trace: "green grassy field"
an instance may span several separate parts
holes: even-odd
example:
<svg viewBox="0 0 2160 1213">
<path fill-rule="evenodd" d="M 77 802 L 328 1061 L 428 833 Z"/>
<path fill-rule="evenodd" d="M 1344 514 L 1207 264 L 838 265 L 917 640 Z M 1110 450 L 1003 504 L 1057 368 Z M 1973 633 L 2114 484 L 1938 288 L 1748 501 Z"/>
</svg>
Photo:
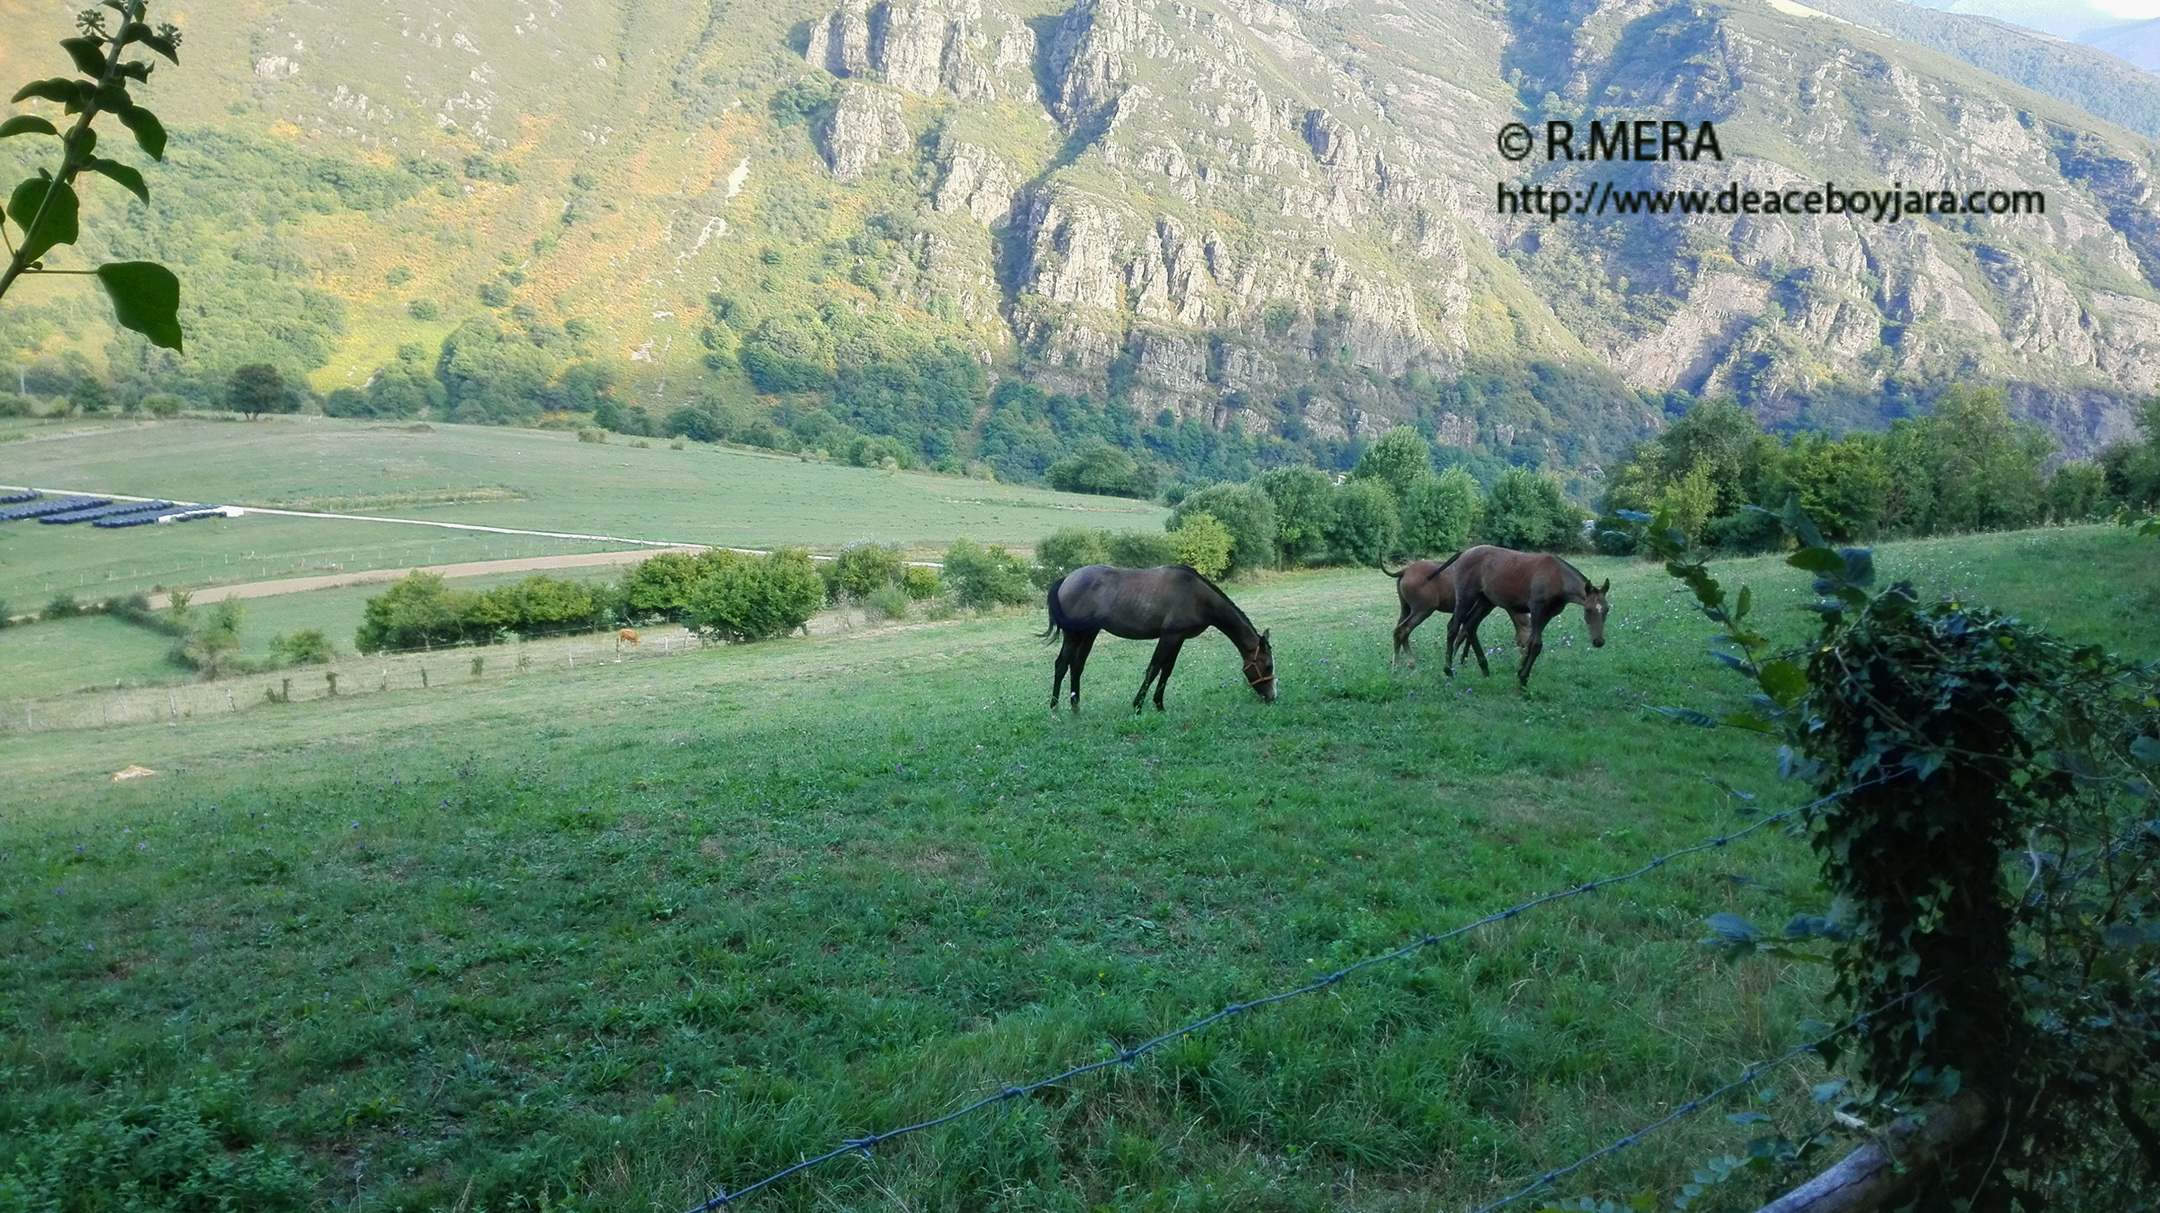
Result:
<svg viewBox="0 0 2160 1213">
<path fill-rule="evenodd" d="M 1023 546 L 1064 525 L 1160 530 L 1165 511 L 1153 504 L 919 473 L 890 473 L 694 444 L 678 452 L 662 441 L 648 448 L 580 443 L 568 432 L 442 425 L 423 432 L 408 426 L 295 416 L 252 423 L 203 421 L 121 426 L 6 446 L 0 457 L 0 482 L 295 509 L 755 548 L 801 544 L 828 551 L 860 538 L 899 543 L 922 555 L 935 554 L 959 536 Z M 607 546 L 378 524 L 251 516 L 227 522 L 108 531 L 16 524 L 0 527 L 0 598 L 48 593 L 42 585 L 136 585 L 171 576 L 233 581 L 217 568 L 218 556 L 252 552 L 276 574 L 350 561 L 363 568 L 409 563 L 398 552 L 432 547 L 442 560 L 491 558 L 478 552 L 549 554 Z M 215 537 L 176 536 L 190 527 L 224 528 Z"/>
<path fill-rule="evenodd" d="M 677 1209 L 854 1135 L 925 1116 L 1518 900 L 1619 870 L 1742 821 L 1711 775 L 1759 794 L 1755 810 L 1794 802 L 1761 738 L 1671 725 L 1648 707 L 1730 703 L 1740 688 L 1704 655 L 1709 628 L 1650 566 L 1583 561 L 1615 584 L 1609 645 L 1592 651 L 1574 614 L 1556 624 L 1534 685 L 1387 670 L 1392 585 L 1372 572 L 1278 576 L 1233 589 L 1277 643 L 1282 702 L 1258 704 L 1216 636 L 1188 646 L 1162 715 L 1126 711 L 1149 646 L 1105 640 L 1089 669 L 1087 716 L 1053 719 L 1045 710 L 1051 654 L 1030 611 L 240 711 L 182 722 L 9 736 L 0 864 L 0 1190 L 79 1209 L 181 1207 L 177 1193 L 216 1192 L 254 1207 Z M 1696 942 L 1720 909 L 1773 920 L 1814 898 L 1806 848 L 1771 832 L 1231 1023 L 1143 1063 L 826 1168 L 754 1202 L 768 1208 L 1465 1209 L 1609 1140 L 1799 1041 L 1798 1020 L 1822 1015 L 1819 974 L 1766 961 L 1726 967 Z M 2142 658 L 2160 654 L 2160 546 L 2105 527 L 1887 545 L 1881 568 Z M 1805 1065 L 1582 1174 L 1568 1194 L 1672 1193 L 1694 1165 L 1755 1135 L 1719 1115 L 1755 1107 L 1788 1124 L 1809 1106 Z M 1732 564 L 1783 635 L 1801 634 L 1804 578 L 1765 559 Z M 164 773 L 121 785 L 102 778 L 132 761 Z"/>
</svg>

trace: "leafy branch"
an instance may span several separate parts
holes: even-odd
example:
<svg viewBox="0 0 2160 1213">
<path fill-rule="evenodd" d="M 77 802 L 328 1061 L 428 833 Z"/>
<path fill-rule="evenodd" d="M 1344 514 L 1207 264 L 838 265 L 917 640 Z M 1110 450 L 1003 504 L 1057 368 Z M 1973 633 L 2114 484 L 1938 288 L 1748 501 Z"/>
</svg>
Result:
<svg viewBox="0 0 2160 1213">
<path fill-rule="evenodd" d="M 57 171 L 43 169 L 11 190 L 0 216 L 0 234 L 10 256 L 5 270 L 0 272 L 0 298 L 24 275 L 77 274 L 96 276 L 112 302 L 116 321 L 160 346 L 180 351 L 183 337 L 178 321 L 179 281 L 169 269 L 148 261 L 113 262 L 86 271 L 49 268 L 43 259 L 55 246 L 75 244 L 80 234 L 80 202 L 74 182 L 85 169 L 106 177 L 147 203 L 150 195 L 140 170 L 97 154 L 98 136 L 92 124 L 99 115 L 110 112 L 131 132 L 141 151 L 162 162 L 168 138 L 159 119 L 130 96 L 128 82 L 147 83 L 155 63 L 126 57 L 130 47 L 142 47 L 176 64 L 181 33 L 169 23 L 153 28 L 145 22 L 150 0 L 103 0 L 77 16 L 78 36 L 61 40 L 81 78 L 55 77 L 29 83 L 12 96 L 13 103 L 36 98 L 56 104 L 76 119 L 64 133 L 46 118 L 26 113 L 0 122 L 0 138 L 39 134 L 60 140 L 62 156 Z M 119 14 L 119 31 L 109 31 L 106 11 Z"/>
</svg>

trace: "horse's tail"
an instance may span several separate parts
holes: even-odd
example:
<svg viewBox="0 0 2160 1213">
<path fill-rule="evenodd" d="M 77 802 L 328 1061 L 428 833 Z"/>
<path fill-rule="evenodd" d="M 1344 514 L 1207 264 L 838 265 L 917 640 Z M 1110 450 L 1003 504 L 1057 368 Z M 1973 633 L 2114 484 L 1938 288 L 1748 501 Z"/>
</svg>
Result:
<svg viewBox="0 0 2160 1213">
<path fill-rule="evenodd" d="M 1447 561 L 1443 563 L 1438 571 L 1445 571 L 1458 561 L 1465 552 L 1470 549 L 1465 548 L 1450 556 Z"/>
<path fill-rule="evenodd" d="M 1048 612 L 1050 623 L 1045 632 L 1040 635 L 1040 639 L 1047 642 L 1054 638 L 1061 632 L 1071 628 L 1072 622 L 1062 611 L 1059 604 L 1059 592 L 1065 577 L 1060 577 L 1050 585 L 1046 595 Z"/>
<path fill-rule="evenodd" d="M 1407 570 L 1407 564 L 1401 570 L 1390 571 L 1385 569 L 1384 561 L 1374 566 L 1380 571 L 1399 581 Z"/>
</svg>

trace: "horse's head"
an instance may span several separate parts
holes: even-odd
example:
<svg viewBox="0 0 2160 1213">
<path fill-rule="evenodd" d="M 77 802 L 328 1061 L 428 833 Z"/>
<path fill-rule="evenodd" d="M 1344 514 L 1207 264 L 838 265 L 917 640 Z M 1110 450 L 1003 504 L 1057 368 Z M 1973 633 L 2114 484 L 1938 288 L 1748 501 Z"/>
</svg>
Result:
<svg viewBox="0 0 2160 1213">
<path fill-rule="evenodd" d="M 1244 655 L 1243 672 L 1249 683 L 1265 702 L 1274 703 L 1277 697 L 1276 680 L 1269 632 L 1263 631 L 1259 635 L 1255 649 Z"/>
<path fill-rule="evenodd" d="M 1583 605 L 1584 618 L 1594 647 L 1602 647 L 1605 642 L 1604 631 L 1605 622 L 1609 612 L 1608 594 L 1610 583 L 1609 577 L 1602 585 L 1593 587 L 1586 584 Z"/>
</svg>

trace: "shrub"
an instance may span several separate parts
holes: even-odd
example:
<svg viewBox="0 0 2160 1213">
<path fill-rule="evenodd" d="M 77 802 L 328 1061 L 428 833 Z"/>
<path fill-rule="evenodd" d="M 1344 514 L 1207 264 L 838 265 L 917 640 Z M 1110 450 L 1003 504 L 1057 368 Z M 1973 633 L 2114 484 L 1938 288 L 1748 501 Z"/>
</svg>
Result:
<svg viewBox="0 0 2160 1213">
<path fill-rule="evenodd" d="M 52 620 L 69 618 L 88 613 L 88 609 L 71 594 L 63 592 L 54 596 L 39 614 L 41 620 Z"/>
<path fill-rule="evenodd" d="M 1550 477 L 1521 468 L 1510 468 L 1496 480 L 1486 502 L 1482 534 L 1485 541 L 1497 546 L 1526 551 L 1563 551 L 1575 543 L 1580 529 L 1580 512 L 1567 503 L 1557 482 Z"/>
<path fill-rule="evenodd" d="M 1333 517 L 1328 534 L 1330 546 L 1337 559 L 1343 562 L 1375 567 L 1397 546 L 1400 526 L 1399 513 L 1394 496 L 1380 480 L 1367 478 L 1348 482 L 1334 494 Z"/>
<path fill-rule="evenodd" d="M 1217 484 L 1194 492 L 1183 498 L 1171 515 L 1165 529 L 1171 532 L 1181 528 L 1186 517 L 1194 513 L 1208 513 L 1227 528 L 1234 537 L 1226 574 L 1233 575 L 1252 568 L 1272 567 L 1275 562 L 1275 538 L 1277 527 L 1272 500 L 1262 489 L 1253 484 Z"/>
<path fill-rule="evenodd" d="M 2085 521 L 2106 514 L 2107 474 L 2098 464 L 2080 461 L 2066 463 L 2059 467 L 2043 491 L 2043 503 L 2047 519 L 2058 524 Z"/>
<path fill-rule="evenodd" d="M 1182 525 L 1169 535 L 1179 562 L 1212 579 L 1221 576 L 1229 561 L 1234 539 L 1228 528 L 1210 514 L 1196 511 L 1187 515 Z"/>
<path fill-rule="evenodd" d="M 906 619 L 911 601 L 901 586 L 888 583 L 872 591 L 863 601 L 865 615 L 873 624 L 889 619 Z"/>
<path fill-rule="evenodd" d="M 1034 602 L 1036 594 L 1025 565 L 1000 545 L 985 546 L 961 537 L 954 542 L 944 556 L 943 580 L 947 582 L 958 606 L 981 610 L 1003 604 L 1022 605 Z"/>
<path fill-rule="evenodd" d="M 1106 546 L 1110 537 L 1107 531 L 1083 528 L 1063 528 L 1039 541 L 1036 548 L 1036 562 L 1032 577 L 1038 585 L 1046 587 L 1078 568 L 1108 562 Z"/>
<path fill-rule="evenodd" d="M 719 548 L 695 555 L 677 552 L 659 553 L 632 566 L 622 581 L 622 596 L 627 609 L 634 617 L 658 613 L 671 620 L 678 620 L 688 608 L 698 582 L 721 565 L 738 558 L 736 554 Z"/>
<path fill-rule="evenodd" d="M 1276 468 L 1263 474 L 1257 483 L 1268 494 L 1275 511 L 1278 552 L 1282 561 L 1291 567 L 1323 562 L 1328 556 L 1327 530 L 1333 515 L 1333 486 L 1328 476 L 1312 468 Z"/>
<path fill-rule="evenodd" d="M 836 586 L 858 601 L 866 599 L 878 590 L 894 584 L 899 580 L 904 563 L 904 553 L 899 546 L 862 542 L 844 547 L 831 564 Z"/>
<path fill-rule="evenodd" d="M 35 404 L 31 398 L 10 392 L 0 391 L 0 417 L 30 417 L 36 414 Z"/>
<path fill-rule="evenodd" d="M 1122 532 L 1107 536 L 1104 546 L 1105 562 L 1113 566 L 1129 568 L 1151 568 L 1177 562 L 1178 558 L 1176 547 L 1168 535 L 1151 532 Z"/>
<path fill-rule="evenodd" d="M 185 636 L 173 652 L 174 660 L 201 673 L 205 678 L 215 679 L 228 672 L 246 672 L 247 667 L 237 660 L 244 612 L 237 600 L 227 599 L 217 603 L 205 613 L 195 615 Z"/>
<path fill-rule="evenodd" d="M 1413 556 L 1428 556 L 1462 549 L 1478 525 L 1481 503 L 1476 483 L 1462 468 L 1452 468 L 1438 477 L 1425 477 L 1413 485 L 1401 510 L 1401 544 Z"/>
<path fill-rule="evenodd" d="M 143 398 L 142 408 L 156 418 L 167 419 L 178 415 L 185 406 L 185 402 L 181 397 L 168 393 L 155 393 Z"/>
<path fill-rule="evenodd" d="M 716 635 L 733 642 L 752 642 L 788 634 L 805 623 L 825 600 L 824 586 L 806 550 L 784 549 L 767 556 L 743 557 L 725 564 L 698 583 L 688 613 L 693 626 L 701 635 Z"/>
<path fill-rule="evenodd" d="M 295 665 L 328 663 L 334 655 L 334 649 L 323 632 L 316 629 L 308 629 L 274 637 L 268 645 L 272 654 L 285 663 Z"/>
<path fill-rule="evenodd" d="M 920 601 L 932 599 L 938 596 L 942 589 L 941 580 L 937 569 L 916 565 L 909 565 L 903 567 L 901 587 L 910 599 Z"/>
<path fill-rule="evenodd" d="M 326 416 L 344 418 L 358 418 L 370 416 L 374 413 L 366 395 L 358 389 L 343 387 L 333 391 L 326 396 L 323 403 L 323 411 Z"/>
<path fill-rule="evenodd" d="M 413 319 L 426 323 L 440 320 L 443 312 L 435 301 L 428 299 L 414 299 L 408 305 L 408 312 Z"/>
<path fill-rule="evenodd" d="M 598 428 L 589 427 L 578 429 L 577 437 L 580 443 L 593 444 L 606 444 L 608 440 L 606 431 Z"/>
</svg>

